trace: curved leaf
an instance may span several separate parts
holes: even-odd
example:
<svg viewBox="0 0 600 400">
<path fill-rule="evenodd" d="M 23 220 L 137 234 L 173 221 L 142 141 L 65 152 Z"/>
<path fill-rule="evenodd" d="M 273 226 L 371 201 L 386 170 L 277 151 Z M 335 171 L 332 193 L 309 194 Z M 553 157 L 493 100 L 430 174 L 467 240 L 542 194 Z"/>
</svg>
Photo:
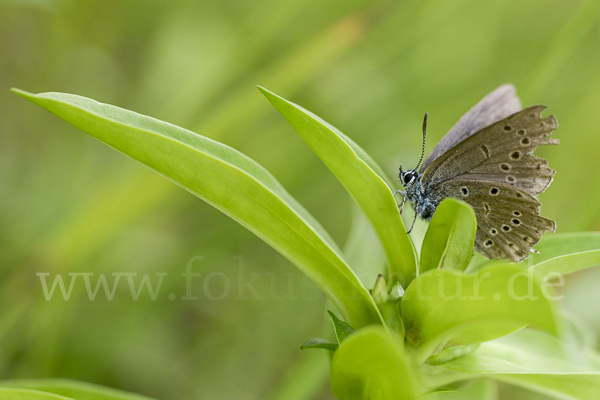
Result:
<svg viewBox="0 0 600 400">
<path fill-rule="evenodd" d="M 416 269 L 416 257 L 414 247 L 406 232 L 391 190 L 382 177 L 374 171 L 381 171 L 371 159 L 367 160 L 365 151 L 358 151 L 359 147 L 329 124 L 305 109 L 259 86 L 259 89 L 304 139 L 344 186 L 366 215 L 384 248 L 390 267 L 391 283 L 399 281 L 405 286 L 414 278 Z"/>
<path fill-rule="evenodd" d="M 316 338 L 311 338 L 306 341 L 300 346 L 300 350 L 309 349 L 324 349 L 334 351 L 338 348 L 339 344 L 330 342 L 326 339 L 315 337 Z"/>
<path fill-rule="evenodd" d="M 374 284 L 370 291 L 371 295 L 379 309 L 381 310 L 383 305 L 389 298 L 389 291 L 388 286 L 384 277 L 383 274 L 379 274 L 376 279 Z M 398 286 L 400 284 L 397 282 Z"/>
<path fill-rule="evenodd" d="M 400 313 L 400 308 L 401 300 L 404 294 L 404 290 L 401 286 L 399 282 L 396 282 L 390 291 L 389 295 L 385 301 L 381 303 L 377 303 L 379 308 L 388 328 L 393 332 L 401 337 L 400 341 L 403 346 L 404 341 L 405 329 L 401 314 Z"/>
<path fill-rule="evenodd" d="M 332 321 L 336 338 L 339 344 L 340 344 L 350 336 L 356 332 L 354 328 L 345 322 L 339 319 L 332 311 L 328 310 L 327 312 L 329 315 Z"/>
<path fill-rule="evenodd" d="M 559 314 L 562 320 L 562 325 L 564 328 L 564 332 L 561 339 L 570 344 L 573 349 L 583 351 L 590 349 L 597 349 L 597 338 L 596 331 L 584 320 L 576 314 L 565 309 L 561 309 Z"/>
<path fill-rule="evenodd" d="M 595 266 L 600 264 L 598 251 L 600 251 L 600 232 L 574 232 L 576 233 L 555 234 L 543 236 L 540 241 L 535 247 L 539 253 L 534 253 L 528 258 L 520 263 L 521 265 L 533 268 L 542 276 L 558 273 L 564 275 Z M 491 262 L 487 259 L 473 266 L 469 266 L 469 271 L 473 271 L 487 265 Z"/>
<path fill-rule="evenodd" d="M 474 212 L 467 203 L 453 198 L 447 198 L 438 206 L 429 226 L 423 241 L 420 260 L 420 273 L 432 269 L 449 268 L 463 271 L 469 262 L 473 248 L 477 224 Z"/>
<path fill-rule="evenodd" d="M 312 400 L 318 397 L 329 378 L 330 356 L 322 352 L 309 352 L 303 354 L 300 358 L 291 364 L 286 365 L 285 371 L 274 386 L 267 395 L 261 397 L 261 400 Z"/>
<path fill-rule="evenodd" d="M 447 391 L 438 391 L 429 394 L 423 397 L 423 400 L 496 400 L 498 397 L 497 383 L 491 380 L 483 380 L 463 389 Z"/>
<path fill-rule="evenodd" d="M 441 368 L 455 372 L 484 375 L 556 397 L 568 399 L 596 400 L 600 391 L 600 356 L 596 353 L 591 353 L 584 357 L 573 354 L 571 350 L 555 338 L 532 330 L 526 329 L 502 338 L 481 344 L 477 351 L 441 365 Z"/>
<path fill-rule="evenodd" d="M 0 388 L 0 398 L 3 400 L 78 400 L 76 399 L 70 398 L 63 396 L 47 393 L 40 391 L 26 389 L 8 388 Z"/>
<path fill-rule="evenodd" d="M 600 265 L 600 249 L 598 250 L 585 251 L 566 255 L 553 258 L 538 264 L 532 268 L 542 276 L 547 276 L 550 274 L 560 274 L 565 275 L 595 266 Z"/>
<path fill-rule="evenodd" d="M 353 272 L 342 259 L 337 247 L 321 227 L 283 188 L 270 173 L 248 157 L 229 147 L 176 126 L 114 106 L 102 104 L 80 96 L 58 93 L 33 94 L 13 89 L 17 93 L 60 117 L 78 128 L 156 171 L 233 218 L 286 257 L 323 290 L 344 317 L 356 327 L 381 323 L 381 317 L 371 297 Z"/>
<path fill-rule="evenodd" d="M 365 287 L 370 287 L 381 272 L 386 270 L 387 263 L 386 258 L 380 243 L 377 237 L 365 216 L 354 202 L 351 207 L 352 211 L 352 221 L 349 234 L 343 246 L 343 252 L 346 261 L 355 272 Z"/>
<path fill-rule="evenodd" d="M 554 278 L 557 274 L 565 275 L 595 266 L 600 265 L 600 232 L 579 232 L 577 233 L 558 234 L 543 237 L 539 244 L 535 248 L 540 252 L 532 256 L 530 260 L 525 261 L 522 263 L 529 266 L 533 269 L 542 277 Z"/>
<path fill-rule="evenodd" d="M 427 363 L 432 365 L 436 365 L 443 364 L 457 358 L 473 352 L 479 347 L 480 343 L 473 344 L 453 346 L 444 348 L 442 351 L 432 356 L 427 359 Z"/>
<path fill-rule="evenodd" d="M 339 400 L 410 400 L 416 398 L 413 374 L 407 357 L 397 341 L 382 327 L 373 326 L 362 329 L 347 339 L 334 354 L 331 364 L 331 389 Z"/>
<path fill-rule="evenodd" d="M 78 400 L 152 400 L 151 398 L 137 394 L 127 392 L 103 386 L 83 382 L 64 379 L 26 379 L 22 380 L 16 380 L 0 381 L 0 386 L 32 390 L 49 393 L 60 396 L 50 398 L 58 398 L 65 399 L 61 396 L 64 396 Z M 4 395 L 0 391 L 0 398 L 5 399 Z"/>
<path fill-rule="evenodd" d="M 545 297 L 540 284 L 532 272 L 524 271 L 519 267 L 502 263 L 486 267 L 473 274 L 467 274 L 445 270 L 432 270 L 418 277 L 407 289 L 401 304 L 401 311 L 406 327 L 406 340 L 417 349 L 416 356 L 417 361 L 422 362 L 445 346 L 472 344 L 504 336 L 531 323 L 554 334 L 558 334 L 557 317 L 552 302 Z"/>
<path fill-rule="evenodd" d="M 395 300 L 389 299 L 383 306 L 381 311 L 385 321 L 389 329 L 403 339 L 405 335 L 405 329 L 403 321 L 399 311 L 399 306 L 400 300 Z"/>
<path fill-rule="evenodd" d="M 569 233 L 544 235 L 535 247 L 539 254 L 535 253 L 528 259 L 522 262 L 525 265 L 533 266 L 557 257 L 600 249 L 600 232 L 576 232 L 574 233 Z"/>
<path fill-rule="evenodd" d="M 58 395 L 50 393 L 41 392 L 36 390 L 24 389 L 10 389 L 0 388 L 0 398 L 3 400 L 77 400 L 72 398 Z"/>
</svg>

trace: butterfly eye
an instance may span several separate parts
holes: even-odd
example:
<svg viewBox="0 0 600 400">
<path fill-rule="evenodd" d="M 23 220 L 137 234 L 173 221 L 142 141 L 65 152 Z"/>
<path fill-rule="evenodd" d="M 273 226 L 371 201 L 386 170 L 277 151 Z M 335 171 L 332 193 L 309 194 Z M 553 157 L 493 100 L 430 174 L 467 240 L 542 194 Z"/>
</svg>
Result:
<svg viewBox="0 0 600 400">
<path fill-rule="evenodd" d="M 410 172 L 408 172 L 404 175 L 403 180 L 404 184 L 410 184 L 415 178 L 414 174 Z"/>
</svg>

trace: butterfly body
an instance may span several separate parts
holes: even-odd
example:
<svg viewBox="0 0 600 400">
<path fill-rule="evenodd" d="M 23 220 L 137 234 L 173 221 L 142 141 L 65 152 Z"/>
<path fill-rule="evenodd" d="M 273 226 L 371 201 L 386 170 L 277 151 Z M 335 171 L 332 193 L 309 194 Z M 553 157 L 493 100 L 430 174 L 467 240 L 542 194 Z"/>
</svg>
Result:
<svg viewBox="0 0 600 400">
<path fill-rule="evenodd" d="M 535 197 L 545 190 L 551 182 L 555 171 L 549 169 L 547 161 L 532 154 L 538 146 L 558 144 L 558 140 L 549 137 L 558 126 L 554 117 L 542 117 L 543 106 L 533 106 L 522 110 L 513 85 L 503 85 L 488 95 L 467 113 L 430 153 L 421 167 L 400 172 L 399 178 L 405 188 L 403 202 L 408 199 L 417 215 L 427 220 L 432 218 L 438 205 L 447 197 L 453 197 L 465 201 L 473 208 L 477 221 L 477 228 L 474 249 L 488 257 L 516 261 L 520 261 L 527 257 L 544 232 L 555 230 L 555 222 L 538 214 L 541 204 Z M 426 118 L 423 129 L 425 139 Z"/>
<path fill-rule="evenodd" d="M 422 218 L 430 221 L 437 207 L 443 198 L 440 199 L 429 196 L 426 190 L 421 183 L 420 174 L 414 170 L 409 170 L 404 172 L 399 176 L 406 188 L 405 193 L 406 198 L 411 204 L 416 213 Z"/>
</svg>

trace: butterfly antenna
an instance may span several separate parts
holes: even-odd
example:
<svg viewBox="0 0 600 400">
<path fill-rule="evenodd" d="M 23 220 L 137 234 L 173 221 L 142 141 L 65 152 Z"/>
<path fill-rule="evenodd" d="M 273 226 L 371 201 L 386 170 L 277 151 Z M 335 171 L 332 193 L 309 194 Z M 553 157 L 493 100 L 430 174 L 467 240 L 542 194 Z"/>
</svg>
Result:
<svg viewBox="0 0 600 400">
<path fill-rule="evenodd" d="M 424 155 L 426 140 L 426 131 L 428 114 L 427 111 L 425 114 L 422 128 L 423 132 L 423 138 L 422 153 L 419 161 L 416 167 L 415 166 L 415 170 L 419 170 L 418 169 L 423 159 Z"/>
</svg>

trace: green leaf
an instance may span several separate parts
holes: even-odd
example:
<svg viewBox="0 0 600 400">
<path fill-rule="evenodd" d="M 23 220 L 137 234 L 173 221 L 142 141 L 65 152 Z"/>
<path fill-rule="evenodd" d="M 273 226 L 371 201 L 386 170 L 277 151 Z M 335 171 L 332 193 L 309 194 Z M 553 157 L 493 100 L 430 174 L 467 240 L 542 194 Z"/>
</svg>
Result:
<svg viewBox="0 0 600 400">
<path fill-rule="evenodd" d="M 542 276 L 554 277 L 558 274 L 564 275 L 582 270 L 588 268 L 600 265 L 600 232 L 583 232 L 579 233 L 559 234 L 543 237 L 539 244 L 535 247 L 541 254 L 534 254 L 531 259 L 522 262 L 531 266 L 538 273 Z"/>
<path fill-rule="evenodd" d="M 472 273 L 482 268 L 498 261 L 498 260 L 491 261 L 486 257 L 479 253 L 473 252 L 470 260 L 467 266 L 464 271 L 467 273 Z"/>
<path fill-rule="evenodd" d="M 429 394 L 423 397 L 424 400 L 496 400 L 498 397 L 498 391 L 496 382 L 489 380 L 482 380 L 463 389 L 444 391 L 438 391 Z"/>
<path fill-rule="evenodd" d="M 558 276 L 558 274 L 565 275 L 595 266 L 600 265 L 600 249 L 598 250 L 586 251 L 553 258 L 534 266 L 533 269 L 542 276 L 550 278 L 554 278 Z"/>
<path fill-rule="evenodd" d="M 467 203 L 453 198 L 447 198 L 438 206 L 429 226 L 423 241 L 421 253 L 420 273 L 426 272 L 427 270 L 445 268 L 449 269 L 464 270 L 469 262 L 473 248 L 477 224 L 473 210 Z"/>
<path fill-rule="evenodd" d="M 387 263 L 386 258 L 380 243 L 377 237 L 364 214 L 355 203 L 351 203 L 352 214 L 350 231 L 343 247 L 343 252 L 346 261 L 361 280 L 363 286 L 368 287 L 374 282 L 376 278 L 381 272 L 386 270 Z"/>
<path fill-rule="evenodd" d="M 396 282 L 393 286 L 391 290 L 390 289 L 389 301 L 395 301 L 400 300 L 403 296 L 405 292 L 399 282 Z"/>
<path fill-rule="evenodd" d="M 551 234 L 543 236 L 540 241 L 535 247 L 539 254 L 533 253 L 531 257 L 523 262 L 525 264 L 536 265 L 551 259 L 565 255 L 600 249 L 600 232 L 577 232 L 575 233 Z"/>
<path fill-rule="evenodd" d="M 26 379 L 22 380 L 16 380 L 0 381 L 0 386 L 32 390 L 57 395 L 56 397 L 48 397 L 48 399 L 63 398 L 62 396 L 78 400 L 151 400 L 151 398 L 144 396 L 115 389 L 89 383 L 63 379 Z M 0 389 L 0 398 L 5 399 L 4 395 L 1 391 L 6 389 Z M 40 399 L 46 399 L 46 397 L 40 397 Z"/>
<path fill-rule="evenodd" d="M 401 304 L 401 311 L 406 327 L 406 339 L 416 350 L 416 360 L 422 362 L 446 346 L 462 345 L 482 342 L 506 335 L 528 324 L 533 324 L 555 335 L 558 333 L 557 318 L 552 302 L 545 297 L 539 282 L 532 272 L 524 271 L 517 266 L 505 264 L 497 264 L 482 269 L 475 274 L 466 274 L 454 271 L 442 270 L 432 270 L 418 277 L 407 289 Z"/>
<path fill-rule="evenodd" d="M 332 343 L 325 339 L 316 337 L 315 338 L 311 338 L 306 341 L 301 345 L 300 350 L 317 348 L 320 349 L 324 349 L 334 351 L 338 348 L 338 343 Z"/>
<path fill-rule="evenodd" d="M 0 398 L 3 400 L 78 400 L 75 399 L 34 390 L 22 389 L 14 389 L 0 388 Z"/>
<path fill-rule="evenodd" d="M 427 363 L 432 365 L 436 365 L 443 364 L 450 361 L 454 359 L 471 353 L 479 347 L 480 343 L 474 343 L 476 344 L 454 346 L 445 348 L 439 353 L 432 356 L 427 359 Z"/>
<path fill-rule="evenodd" d="M 353 327 L 341 320 L 332 312 L 328 310 L 328 313 L 332 321 L 334 328 L 335 334 L 339 344 L 340 344 L 345 340 L 351 335 L 357 331 Z"/>
<path fill-rule="evenodd" d="M 14 89 L 18 94 L 53 113 L 92 136 L 149 167 L 223 212 L 257 235 L 287 258 L 321 288 L 345 318 L 357 327 L 381 323 L 380 314 L 370 295 L 341 257 L 337 247 L 321 227 L 285 190 L 271 174 L 250 158 L 229 147 L 176 126 L 139 114 L 79 96 L 57 93 L 32 94 Z"/>
<path fill-rule="evenodd" d="M 375 302 L 381 311 L 383 306 L 389 297 L 388 289 L 386 281 L 383 275 L 379 274 L 375 281 L 374 285 L 370 292 Z"/>
<path fill-rule="evenodd" d="M 299 106 L 259 86 L 259 89 L 275 107 L 291 124 L 333 173 L 364 212 L 378 236 L 386 254 L 390 268 L 391 284 L 399 280 L 404 286 L 412 280 L 416 272 L 416 256 L 413 244 L 407 234 L 399 214 L 392 190 L 385 182 L 380 168 L 358 146 L 335 128 L 315 115 Z"/>
<path fill-rule="evenodd" d="M 400 306 L 401 300 L 404 294 L 404 290 L 398 281 L 396 282 L 390 292 L 389 297 L 385 303 L 381 307 L 383 317 L 387 325 L 392 331 L 401 336 L 402 342 L 405 335 L 405 328 L 400 311 Z"/>
<path fill-rule="evenodd" d="M 584 350 L 591 349 L 595 349 L 597 346 L 597 338 L 595 330 L 584 320 L 577 315 L 564 309 L 561 309 L 559 314 L 562 320 L 562 324 L 564 327 L 564 332 L 561 339 L 569 344 L 576 349 Z"/>
<path fill-rule="evenodd" d="M 442 369 L 463 373 L 480 374 L 552 396 L 567 399 L 597 400 L 600 392 L 600 356 L 596 353 L 589 353 L 584 357 L 579 354 L 573 354 L 572 350 L 556 339 L 540 332 L 526 329 L 502 338 L 481 344 L 477 351 L 441 365 Z"/>
<path fill-rule="evenodd" d="M 326 383 L 329 381 L 330 369 L 330 355 L 322 352 L 305 352 L 301 356 L 291 363 L 287 363 L 283 372 L 277 380 L 274 386 L 268 391 L 269 393 L 261 397 L 261 400 L 312 400 L 318 397 Z"/>
<path fill-rule="evenodd" d="M 405 333 L 405 329 L 403 321 L 399 311 L 399 300 L 394 300 L 390 298 L 382 307 L 382 314 L 387 325 L 390 329 L 404 339 Z"/>
<path fill-rule="evenodd" d="M 409 361 L 397 340 L 385 331 L 383 327 L 372 326 L 362 329 L 345 341 L 334 354 L 331 364 L 331 387 L 333 392 L 339 400 L 409 400 L 416 399 L 416 393 L 413 374 Z"/>
<path fill-rule="evenodd" d="M 519 264 L 523 266 L 535 269 L 538 274 L 542 277 L 547 276 L 549 280 L 559 274 L 564 275 L 595 266 L 600 264 L 598 251 L 600 251 L 600 232 L 578 232 L 576 233 L 554 234 L 543 236 L 535 248 L 540 253 L 534 253 L 528 258 Z M 471 272 L 489 264 L 489 260 L 486 259 L 475 265 L 470 265 L 468 270 Z"/>
</svg>

